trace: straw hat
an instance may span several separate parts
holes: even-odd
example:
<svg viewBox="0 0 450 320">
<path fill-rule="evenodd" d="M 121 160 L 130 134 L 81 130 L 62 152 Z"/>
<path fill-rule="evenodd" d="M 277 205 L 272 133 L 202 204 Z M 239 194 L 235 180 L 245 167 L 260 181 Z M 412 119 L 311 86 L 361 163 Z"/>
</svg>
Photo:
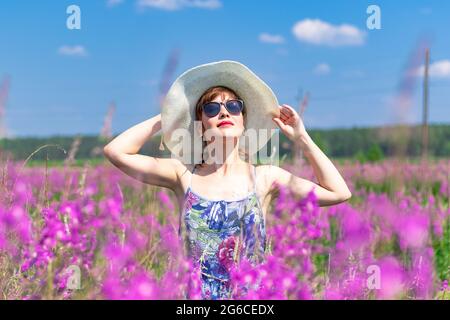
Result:
<svg viewBox="0 0 450 320">
<path fill-rule="evenodd" d="M 258 138 L 256 143 L 247 141 L 241 137 L 240 142 L 240 147 L 244 148 L 251 157 L 268 142 L 277 128 L 272 118 L 279 115 L 278 100 L 270 87 L 247 67 L 236 61 L 225 60 L 201 65 L 189 69 L 179 76 L 171 86 L 163 102 L 161 114 L 162 136 L 163 142 L 175 156 L 191 163 L 201 163 L 201 148 L 194 148 L 194 137 L 199 137 L 201 147 L 201 138 L 194 128 L 195 114 L 195 107 L 202 94 L 208 89 L 215 86 L 224 86 L 234 90 L 244 102 L 247 113 L 244 136 L 251 136 L 249 133 L 250 129 L 256 129 Z M 184 141 L 180 137 L 180 131 L 175 129 L 187 129 L 183 131 L 190 133 L 190 140 Z"/>
</svg>

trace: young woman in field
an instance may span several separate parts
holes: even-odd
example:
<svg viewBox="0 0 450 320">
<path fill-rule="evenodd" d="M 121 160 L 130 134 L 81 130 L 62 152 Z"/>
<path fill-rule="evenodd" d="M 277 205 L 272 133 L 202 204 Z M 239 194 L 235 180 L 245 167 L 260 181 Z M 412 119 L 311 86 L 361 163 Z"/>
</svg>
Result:
<svg viewBox="0 0 450 320">
<path fill-rule="evenodd" d="M 227 297 L 229 293 L 229 265 L 226 255 L 230 246 L 238 245 L 239 238 L 248 258 L 256 257 L 255 252 L 265 254 L 265 224 L 268 207 L 279 185 L 288 187 L 299 197 L 305 197 L 313 187 L 320 206 L 334 205 L 350 199 L 351 193 L 343 178 L 333 164 L 310 138 L 297 112 L 287 104 L 279 106 L 276 97 L 268 86 L 244 65 L 233 61 L 220 61 L 191 68 L 176 80 L 166 96 L 161 114 L 132 127 L 121 134 L 104 147 L 104 154 L 113 164 L 128 175 L 148 184 L 169 188 L 176 194 L 181 210 L 180 215 L 186 230 L 190 254 L 195 262 L 201 263 L 202 277 L 202 294 L 205 299 L 218 299 Z M 319 184 L 299 177 L 280 167 L 268 164 L 256 166 L 241 157 L 241 140 L 247 130 L 269 130 L 276 127 L 299 148 L 312 166 Z M 158 158 L 137 154 L 144 143 L 162 129 L 165 145 L 178 157 Z M 181 153 L 175 129 L 184 129 L 191 134 L 195 133 L 194 122 L 199 125 L 203 141 L 200 151 L 201 157 L 196 154 L 193 161 L 186 161 L 186 154 L 190 156 L 198 152 L 198 148 L 184 145 Z M 252 152 L 260 149 L 262 141 L 258 141 Z M 269 136 L 262 143 L 268 142 Z"/>
</svg>

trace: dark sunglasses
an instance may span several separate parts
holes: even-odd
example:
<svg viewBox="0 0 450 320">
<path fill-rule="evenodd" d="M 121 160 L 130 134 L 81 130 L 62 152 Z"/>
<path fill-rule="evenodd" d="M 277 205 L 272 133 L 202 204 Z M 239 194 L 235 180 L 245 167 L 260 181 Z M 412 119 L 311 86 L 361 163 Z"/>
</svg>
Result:
<svg viewBox="0 0 450 320">
<path fill-rule="evenodd" d="M 226 109 L 230 114 L 235 115 L 239 115 L 242 111 L 244 106 L 244 102 L 241 100 L 238 99 L 234 100 L 228 100 L 225 104 L 222 102 L 209 102 L 203 105 L 203 110 L 207 116 L 211 118 L 214 117 L 219 114 L 221 107 L 222 104 L 224 104 Z"/>
</svg>

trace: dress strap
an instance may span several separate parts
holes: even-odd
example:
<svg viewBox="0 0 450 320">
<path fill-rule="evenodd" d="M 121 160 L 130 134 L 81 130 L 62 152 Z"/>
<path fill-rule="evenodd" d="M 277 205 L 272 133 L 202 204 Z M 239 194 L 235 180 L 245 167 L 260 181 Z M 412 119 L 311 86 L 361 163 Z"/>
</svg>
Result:
<svg viewBox="0 0 450 320">
<path fill-rule="evenodd" d="M 256 183 L 257 179 L 256 174 L 256 166 L 253 166 L 253 171 L 254 181 L 253 185 L 254 183 L 254 191 L 256 195 Z"/>
<path fill-rule="evenodd" d="M 178 236 L 181 237 L 182 229 L 182 215 L 184 215 L 184 206 L 182 210 L 180 210 L 179 217 L 179 223 L 178 232 Z M 191 173 L 189 184 L 188 188 L 191 189 L 192 181 L 192 176 L 195 171 L 196 166 L 194 165 L 193 169 Z"/>
<path fill-rule="evenodd" d="M 189 187 L 190 189 L 192 186 L 192 178 L 196 168 L 196 165 L 194 164 L 193 170 L 192 170 L 190 178 Z"/>
</svg>

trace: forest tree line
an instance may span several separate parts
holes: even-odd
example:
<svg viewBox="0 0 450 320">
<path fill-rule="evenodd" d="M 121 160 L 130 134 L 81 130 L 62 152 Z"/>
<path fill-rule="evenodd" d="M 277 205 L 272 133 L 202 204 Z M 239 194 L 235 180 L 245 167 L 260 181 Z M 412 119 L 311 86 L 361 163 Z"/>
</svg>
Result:
<svg viewBox="0 0 450 320">
<path fill-rule="evenodd" d="M 364 161 L 376 161 L 386 157 L 394 156 L 400 152 L 407 157 L 418 157 L 422 154 L 422 126 L 391 126 L 389 127 L 377 127 L 361 128 L 355 127 L 347 129 L 309 129 L 308 132 L 316 144 L 329 156 L 333 158 L 354 158 Z M 32 155 L 32 160 L 43 160 L 47 158 L 53 160 L 62 160 L 66 158 L 76 139 L 78 139 L 75 155 L 77 159 L 103 158 L 102 149 L 110 140 L 93 135 L 78 135 L 76 136 L 55 136 L 43 138 L 31 137 L 23 137 L 11 139 L 0 139 L 0 152 L 4 155 L 9 153 L 10 158 L 17 160 L 24 160 L 39 148 L 45 145 L 50 145 Z M 450 157 L 450 125 L 442 124 L 434 124 L 429 127 L 428 136 L 428 154 L 433 157 Z M 160 150 L 161 137 L 159 135 L 154 137 L 145 144 L 139 153 L 153 156 L 166 157 L 170 155 L 168 150 Z M 284 136 L 280 134 L 280 157 L 290 157 L 292 153 L 291 144 Z M 66 154 L 54 144 L 67 151 Z"/>
</svg>

